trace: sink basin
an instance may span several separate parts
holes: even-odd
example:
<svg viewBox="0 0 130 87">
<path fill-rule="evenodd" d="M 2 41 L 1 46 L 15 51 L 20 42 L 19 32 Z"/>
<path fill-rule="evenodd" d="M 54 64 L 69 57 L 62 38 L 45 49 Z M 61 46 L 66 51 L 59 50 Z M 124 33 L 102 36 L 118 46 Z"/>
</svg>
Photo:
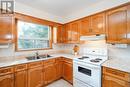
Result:
<svg viewBox="0 0 130 87">
<path fill-rule="evenodd" d="M 47 58 L 52 57 L 51 55 L 40 55 L 36 57 L 34 56 L 26 57 L 27 60 L 34 60 Z"/>
</svg>

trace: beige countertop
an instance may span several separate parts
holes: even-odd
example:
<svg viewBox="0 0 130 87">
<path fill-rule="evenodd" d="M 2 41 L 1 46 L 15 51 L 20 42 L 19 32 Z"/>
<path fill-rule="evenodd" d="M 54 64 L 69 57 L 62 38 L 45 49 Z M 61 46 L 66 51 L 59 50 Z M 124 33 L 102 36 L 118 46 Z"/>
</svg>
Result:
<svg viewBox="0 0 130 87">
<path fill-rule="evenodd" d="M 80 56 L 75 56 L 71 54 L 57 53 L 59 54 L 51 54 L 52 57 L 48 58 L 41 59 L 35 60 L 27 60 L 23 55 L 22 58 L 16 58 L 18 57 L 13 58 L 16 60 L 6 61 L 0 61 L 0 67 L 5 67 L 14 65 L 27 63 L 32 62 L 45 60 L 59 57 L 63 57 L 71 59 L 79 58 L 82 56 L 78 55 Z M 103 66 L 115 69 L 126 72 L 130 73 L 130 60 L 125 60 L 121 58 L 108 58 L 110 59 L 106 61 L 101 65 Z"/>
<path fill-rule="evenodd" d="M 115 69 L 129 73 L 130 73 L 130 59 L 116 58 L 110 58 L 110 59 L 103 63 L 102 66 L 103 66 Z"/>
<path fill-rule="evenodd" d="M 59 57 L 63 57 L 71 59 L 78 58 L 82 56 L 75 56 L 71 54 L 51 54 L 52 57 L 40 59 L 34 60 L 27 60 L 26 57 L 22 56 L 20 57 L 22 58 L 16 58 L 18 57 L 13 58 L 16 60 L 12 60 L 0 61 L 0 67 L 5 67 L 14 65 L 27 63 L 32 62 L 40 61 L 50 59 Z"/>
</svg>

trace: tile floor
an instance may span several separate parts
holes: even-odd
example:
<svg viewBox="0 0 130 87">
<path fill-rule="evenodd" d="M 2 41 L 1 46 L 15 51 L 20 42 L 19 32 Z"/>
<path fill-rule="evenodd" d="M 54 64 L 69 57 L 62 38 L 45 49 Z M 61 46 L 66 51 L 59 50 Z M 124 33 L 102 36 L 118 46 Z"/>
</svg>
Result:
<svg viewBox="0 0 130 87">
<path fill-rule="evenodd" d="M 62 79 L 60 80 L 59 80 L 45 87 L 73 87 L 71 84 L 66 81 Z"/>
</svg>

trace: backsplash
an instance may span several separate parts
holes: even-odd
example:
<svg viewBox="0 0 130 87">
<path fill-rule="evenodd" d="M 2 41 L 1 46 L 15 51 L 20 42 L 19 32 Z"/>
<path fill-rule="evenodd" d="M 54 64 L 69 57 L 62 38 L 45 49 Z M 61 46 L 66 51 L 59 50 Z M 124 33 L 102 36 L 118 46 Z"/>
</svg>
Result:
<svg viewBox="0 0 130 87">
<path fill-rule="evenodd" d="M 93 42 L 87 42 L 84 44 L 77 44 L 80 48 L 80 49 L 79 53 L 82 54 L 83 52 L 82 53 L 83 49 L 82 51 L 83 48 L 96 47 L 108 47 L 109 52 L 109 56 L 111 57 L 120 58 L 130 58 L 130 53 L 129 55 L 130 49 L 130 45 L 127 46 L 127 48 L 118 48 L 112 45 L 111 46 L 106 44 L 105 45 L 105 41 L 98 41 Z M 38 51 L 40 54 L 53 53 L 62 52 L 73 53 L 73 50 L 72 50 L 75 44 L 53 44 L 53 49 L 47 50 L 40 50 Z M 13 43 L 12 45 L 9 46 L 11 47 L 4 49 L 0 49 L 0 57 L 5 57 L 14 56 L 29 55 L 33 55 L 35 54 L 33 53 L 37 51 L 28 51 L 15 52 L 15 48 Z"/>
</svg>

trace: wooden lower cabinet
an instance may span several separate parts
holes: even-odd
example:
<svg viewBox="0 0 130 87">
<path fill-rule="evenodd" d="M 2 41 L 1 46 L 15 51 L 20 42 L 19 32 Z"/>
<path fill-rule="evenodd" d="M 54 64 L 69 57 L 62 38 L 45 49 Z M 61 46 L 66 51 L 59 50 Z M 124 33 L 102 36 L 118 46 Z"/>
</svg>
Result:
<svg viewBox="0 0 130 87">
<path fill-rule="evenodd" d="M 73 66 L 72 68 L 73 65 L 72 64 L 67 62 L 63 62 L 63 78 L 68 81 L 68 82 L 73 83 Z"/>
<path fill-rule="evenodd" d="M 55 68 L 54 64 L 51 64 L 44 67 L 44 84 L 46 85 L 54 81 L 56 77 L 56 66 Z"/>
<path fill-rule="evenodd" d="M 103 71 L 102 82 L 102 87 L 130 87 L 130 74 L 128 73 L 113 69 L 105 67 L 103 67 Z"/>
<path fill-rule="evenodd" d="M 73 69 L 72 65 L 73 67 L 72 61 L 71 59 L 63 58 L 53 58 L 55 59 L 50 59 L 42 61 L 36 62 L 32 62 L 27 64 L 23 64 L 17 65 L 10 67 L 6 67 L 0 68 L 0 87 L 43 87 L 55 81 L 56 80 L 60 79 L 62 78 L 71 83 L 73 82 Z"/>
<path fill-rule="evenodd" d="M 127 82 L 113 77 L 112 76 L 104 75 L 103 76 L 103 87 L 130 87 L 130 83 Z"/>
<path fill-rule="evenodd" d="M 23 70 L 25 71 L 16 72 L 15 75 L 15 86 L 13 87 L 27 87 L 27 70 Z"/>
<path fill-rule="evenodd" d="M 39 87 L 43 86 L 43 68 L 41 67 L 38 67 L 30 69 L 28 71 L 28 87 Z"/>
<path fill-rule="evenodd" d="M 0 87 L 14 87 L 14 75 L 12 74 L 7 74 L 9 75 L 0 76 Z"/>
</svg>

